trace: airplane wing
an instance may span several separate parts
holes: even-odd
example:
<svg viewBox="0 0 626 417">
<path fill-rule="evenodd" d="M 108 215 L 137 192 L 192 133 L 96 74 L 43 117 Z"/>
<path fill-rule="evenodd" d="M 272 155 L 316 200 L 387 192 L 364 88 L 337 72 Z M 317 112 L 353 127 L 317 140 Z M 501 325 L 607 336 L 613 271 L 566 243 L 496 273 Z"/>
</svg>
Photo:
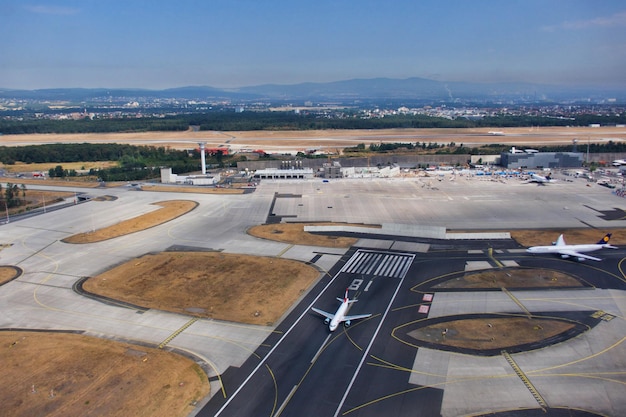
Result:
<svg viewBox="0 0 626 417">
<path fill-rule="evenodd" d="M 363 315 L 359 315 L 345 316 L 343 320 L 343 321 L 354 320 L 366 318 L 367 318 L 373 315 L 371 314 L 361 314 Z"/>
<path fill-rule="evenodd" d="M 573 250 L 568 250 L 564 249 L 566 250 L 559 250 L 558 252 L 559 254 L 574 257 L 592 260 L 597 261 L 601 261 L 602 259 L 577 252 Z"/>
<path fill-rule="evenodd" d="M 334 314 L 329 313 L 318 309 L 313 307 L 311 309 L 317 313 L 331 320 L 334 318 Z"/>
</svg>

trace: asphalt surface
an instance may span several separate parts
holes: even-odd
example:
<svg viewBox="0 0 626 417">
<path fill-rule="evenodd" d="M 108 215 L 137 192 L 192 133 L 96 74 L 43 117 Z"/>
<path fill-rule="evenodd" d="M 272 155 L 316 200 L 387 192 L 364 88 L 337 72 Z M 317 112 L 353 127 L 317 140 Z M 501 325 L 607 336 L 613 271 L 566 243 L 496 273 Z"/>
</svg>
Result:
<svg viewBox="0 0 626 417">
<path fill-rule="evenodd" d="M 515 180 L 492 181 L 460 178 L 453 180 L 422 179 L 265 182 L 252 194 L 231 196 L 139 192 L 126 188 L 89 190 L 94 196 L 109 195 L 116 198 L 79 204 L 0 226 L 0 263 L 21 268 L 24 275 L 0 287 L 0 327 L 79 331 L 98 336 L 158 345 L 171 338 L 166 347 L 193 355 L 208 373 L 213 395 L 195 411 L 202 416 L 374 415 L 425 416 L 494 415 L 626 415 L 623 387 L 626 383 L 626 350 L 624 249 L 595 252 L 606 260 L 584 263 L 550 257 L 530 257 L 513 240 L 439 241 L 362 235 L 357 246 L 348 250 L 293 245 L 258 240 L 245 234 L 247 227 L 266 222 L 270 213 L 289 221 L 330 221 L 372 224 L 420 224 L 460 230 L 509 230 L 514 228 L 591 227 L 598 229 L 626 226 L 626 219 L 616 214 L 625 202 L 603 187 L 589 187 L 583 182 L 565 182 L 543 187 L 522 184 Z M 142 311 L 85 297 L 73 290 L 76 282 L 143 254 L 180 247 L 284 257 L 312 263 L 323 272 L 318 283 L 274 326 L 246 326 L 200 319 L 187 327 L 191 317 L 151 310 Z M 409 334 L 419 323 L 459 316 L 529 314 L 573 320 L 587 330 L 546 344 L 483 355 L 420 345 Z M 575 276 L 588 285 L 583 289 L 464 291 L 433 291 L 431 284 L 467 270 L 504 267 L 552 268 Z M 200 202 L 196 210 L 169 223 L 138 233 L 90 245 L 69 245 L 59 241 L 65 236 L 107 226 L 157 208 L 150 203 L 183 197 Z M 358 299 L 350 313 L 373 313 L 372 317 L 331 333 L 311 306 L 334 312 L 347 286 Z"/>
<path fill-rule="evenodd" d="M 612 251 L 601 267 L 557 259 L 531 257 L 513 247 L 495 256 L 488 250 L 489 242 L 464 242 L 470 249 L 414 254 L 364 249 L 349 252 L 338 264 L 341 268 L 329 278 L 323 280 L 277 329 L 280 334 L 268 339 L 242 369 L 232 370 L 231 380 L 237 388 L 228 398 L 214 398 L 199 416 L 300 416 L 305 415 L 406 416 L 473 415 L 496 410 L 503 415 L 528 415 L 519 408 L 541 410 L 542 415 L 559 415 L 565 407 L 576 409 L 568 415 L 589 415 L 591 409 L 601 415 L 613 415 L 615 409 L 624 410 L 626 403 L 616 396 L 602 407 L 598 393 L 605 390 L 616 394 L 626 375 L 613 367 L 624 357 L 622 320 L 606 311 L 619 311 L 617 304 L 624 303 L 619 294 L 626 286 L 616 266 L 626 251 Z M 447 349 L 422 343 L 410 336 L 412 330 L 442 320 L 483 317 L 501 318 L 513 315 L 523 316 L 530 312 L 534 318 L 560 318 L 577 324 L 571 332 L 531 344 L 478 352 L 467 349 Z M 584 289 L 548 289 L 497 291 L 433 291 L 432 285 L 465 270 L 467 265 L 479 261 L 497 269 L 499 261 L 525 268 L 549 268 L 570 273 L 581 280 Z M 331 312 L 338 302 L 333 298 L 351 285 L 360 300 L 351 314 L 370 312 L 375 316 L 331 333 L 323 324 L 323 320 L 309 311 L 312 304 Z M 616 379 L 609 383 L 594 380 L 608 373 Z M 410 267 L 406 272 L 397 258 L 410 258 Z M 568 345 L 582 345 L 586 350 L 578 352 Z M 390 267 L 388 275 L 378 273 L 386 267 Z M 617 332 L 602 343 L 598 339 Z M 593 354 L 589 344 L 600 351 Z M 550 368 L 565 369 L 551 373 Z"/>
</svg>

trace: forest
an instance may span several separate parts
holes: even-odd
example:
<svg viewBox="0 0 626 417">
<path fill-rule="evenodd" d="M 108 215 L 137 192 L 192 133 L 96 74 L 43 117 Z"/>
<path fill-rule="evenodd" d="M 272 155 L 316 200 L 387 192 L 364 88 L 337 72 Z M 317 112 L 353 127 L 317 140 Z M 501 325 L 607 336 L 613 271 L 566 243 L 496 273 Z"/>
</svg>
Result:
<svg viewBox="0 0 626 417">
<path fill-rule="evenodd" d="M 81 144 L 56 144 L 34 145 L 15 147 L 0 146 L 0 162 L 9 165 L 19 162 L 28 163 L 52 163 L 75 162 L 110 161 L 118 162 L 118 167 L 99 170 L 92 170 L 89 174 L 97 177 L 104 181 L 123 181 L 142 180 L 159 177 L 161 166 L 172 167 L 173 172 L 178 173 L 197 171 L 200 167 L 200 157 L 199 150 L 183 151 L 151 146 L 136 146 L 121 144 L 95 144 L 83 143 Z M 48 171 L 49 177 L 64 177 L 77 175 L 74 170 L 66 170 L 60 165 Z M 213 161 L 209 158 L 209 163 Z"/>
<path fill-rule="evenodd" d="M 618 124 L 626 124 L 626 114 L 608 116 L 604 115 L 584 114 L 569 118 L 564 118 L 537 116 L 510 116 L 488 117 L 477 119 L 460 118 L 452 119 L 422 115 L 395 115 L 377 118 L 365 118 L 357 114 L 341 113 L 320 114 L 316 113 L 272 112 L 252 112 L 217 111 L 201 114 L 191 114 L 162 117 L 134 117 L 120 118 L 65 120 L 35 119 L 14 120 L 0 119 L 0 134 L 58 133 L 62 134 L 79 133 L 132 132 L 161 131 L 186 131 L 193 125 L 200 130 L 209 131 L 291 130 L 348 129 L 428 128 L 457 128 L 543 126 L 587 126 L 591 124 L 613 125 Z"/>
</svg>

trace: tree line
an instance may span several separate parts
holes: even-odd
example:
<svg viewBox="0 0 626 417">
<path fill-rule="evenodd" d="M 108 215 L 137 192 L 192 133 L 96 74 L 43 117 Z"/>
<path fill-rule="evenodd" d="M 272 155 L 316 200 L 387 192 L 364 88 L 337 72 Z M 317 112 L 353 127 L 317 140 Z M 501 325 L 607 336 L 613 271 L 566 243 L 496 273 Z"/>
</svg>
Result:
<svg viewBox="0 0 626 417">
<path fill-rule="evenodd" d="M 626 114 L 606 115 L 583 114 L 565 118 L 538 116 L 497 116 L 478 119 L 459 118 L 453 119 L 423 115 L 394 115 L 378 118 L 365 118 L 357 113 L 333 113 L 325 114 L 315 113 L 273 112 L 249 112 L 216 111 L 200 114 L 187 114 L 162 117 L 82 119 L 72 120 L 29 119 L 19 120 L 0 120 L 0 134 L 55 133 L 88 133 L 166 131 L 184 131 L 195 125 L 201 130 L 208 131 L 291 130 L 352 129 L 424 128 L 526 127 L 531 126 L 587 126 L 591 124 L 626 124 Z"/>
<path fill-rule="evenodd" d="M 91 169 L 89 174 L 97 177 L 104 181 L 125 181 L 142 180 L 160 177 L 160 167 L 167 166 L 172 168 L 173 172 L 178 173 L 197 171 L 200 167 L 200 155 L 197 149 L 190 151 L 168 149 L 164 147 L 144 146 L 137 146 L 121 144 L 98 144 L 82 143 L 80 144 L 50 144 L 13 147 L 0 146 L 0 162 L 10 165 L 18 161 L 25 163 L 55 163 L 113 161 L 118 163 L 117 167 L 102 169 Z M 49 176 L 58 178 L 71 177 L 78 175 L 75 169 L 67 170 L 60 164 L 48 171 Z M 210 162 L 212 158 L 206 158 Z"/>
<path fill-rule="evenodd" d="M 80 143 L 70 144 L 59 143 L 55 144 L 31 145 L 16 147 L 0 146 L 0 162 L 7 164 L 13 164 L 17 161 L 28 163 L 73 162 L 116 161 L 124 160 L 129 162 L 140 160 L 146 164 L 185 160 L 189 157 L 188 151 L 173 150 L 165 147 L 145 146 L 136 146 L 124 144 L 102 144 Z"/>
</svg>

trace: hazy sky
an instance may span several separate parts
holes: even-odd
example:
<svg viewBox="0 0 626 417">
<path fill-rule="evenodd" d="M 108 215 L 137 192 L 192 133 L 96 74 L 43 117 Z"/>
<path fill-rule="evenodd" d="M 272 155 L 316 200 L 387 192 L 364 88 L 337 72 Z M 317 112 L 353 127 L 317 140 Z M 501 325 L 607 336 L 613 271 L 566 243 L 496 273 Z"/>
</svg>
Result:
<svg viewBox="0 0 626 417">
<path fill-rule="evenodd" d="M 356 78 L 390 77 L 395 78 L 421 77 L 449 81 L 516 81 L 559 84 L 626 85 L 626 0 L 310 0 L 0 0 L 0 87 L 29 89 L 63 87 L 122 87 L 155 89 L 193 85 L 232 87 L 272 83 L 326 82 Z"/>
</svg>

